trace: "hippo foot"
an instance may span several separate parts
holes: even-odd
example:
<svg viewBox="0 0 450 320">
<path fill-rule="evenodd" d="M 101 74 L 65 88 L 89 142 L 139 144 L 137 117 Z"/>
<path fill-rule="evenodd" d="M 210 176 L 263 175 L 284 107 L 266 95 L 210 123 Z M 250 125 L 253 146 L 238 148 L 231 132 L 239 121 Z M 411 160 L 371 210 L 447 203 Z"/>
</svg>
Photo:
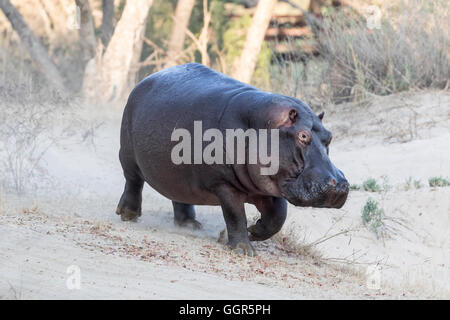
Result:
<svg viewBox="0 0 450 320">
<path fill-rule="evenodd" d="M 127 208 L 122 207 L 118 207 L 116 211 L 116 214 L 120 215 L 122 221 L 131 221 L 136 222 L 138 218 L 139 217 L 141 216 L 141 212 L 136 212 L 131 210 Z"/>
<path fill-rule="evenodd" d="M 223 229 L 219 234 L 218 242 L 224 245 L 228 245 L 233 250 L 231 251 L 239 255 L 244 255 L 252 257 L 254 257 L 257 255 L 255 250 L 251 245 L 249 242 L 238 242 L 238 243 L 233 245 L 233 244 L 229 242 L 228 237 L 228 233 L 226 229 Z"/>
<path fill-rule="evenodd" d="M 195 230 L 199 230 L 203 227 L 201 223 L 196 220 L 192 218 L 191 218 L 180 221 L 174 220 L 176 226 L 185 228 L 189 228 Z"/>
<path fill-rule="evenodd" d="M 255 257 L 256 256 L 256 252 L 250 243 L 240 242 L 233 247 L 232 245 L 232 251 L 237 254 L 239 255 L 243 255 L 251 257 Z"/>
<path fill-rule="evenodd" d="M 263 241 L 271 237 L 274 234 L 269 233 L 263 234 L 265 233 L 262 233 L 258 225 L 253 225 L 248 228 L 249 234 L 249 240 L 252 241 Z"/>
</svg>

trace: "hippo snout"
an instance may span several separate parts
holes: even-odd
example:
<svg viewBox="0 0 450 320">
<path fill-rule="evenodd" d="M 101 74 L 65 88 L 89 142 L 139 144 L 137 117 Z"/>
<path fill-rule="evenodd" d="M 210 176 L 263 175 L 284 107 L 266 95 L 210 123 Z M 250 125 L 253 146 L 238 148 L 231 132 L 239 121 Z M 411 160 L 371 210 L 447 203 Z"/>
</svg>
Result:
<svg viewBox="0 0 450 320">
<path fill-rule="evenodd" d="M 307 173 L 298 177 L 297 180 L 289 184 L 285 189 L 284 195 L 287 200 L 294 205 L 305 207 L 332 208 L 340 208 L 345 204 L 349 191 L 349 183 L 342 174 L 334 175 L 329 174 L 318 178 L 314 173 L 310 174 Z"/>
<path fill-rule="evenodd" d="M 349 185 L 348 181 L 344 178 L 337 181 L 333 178 L 330 178 L 324 192 L 324 196 L 320 198 L 325 200 L 313 204 L 314 207 L 333 208 L 341 208 L 344 204 L 347 198 L 349 191 Z"/>
</svg>

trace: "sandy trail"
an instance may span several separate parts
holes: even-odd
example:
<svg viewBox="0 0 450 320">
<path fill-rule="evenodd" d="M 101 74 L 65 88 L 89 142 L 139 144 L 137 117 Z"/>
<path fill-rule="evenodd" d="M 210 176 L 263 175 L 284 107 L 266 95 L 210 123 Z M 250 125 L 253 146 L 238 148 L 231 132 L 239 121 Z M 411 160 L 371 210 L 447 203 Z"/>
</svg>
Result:
<svg viewBox="0 0 450 320">
<path fill-rule="evenodd" d="M 315 265 L 298 257 L 279 250 L 269 244 L 257 246 L 265 253 L 254 259 L 244 258 L 231 253 L 211 239 L 199 238 L 194 235 L 174 233 L 147 227 L 137 228 L 130 224 L 98 222 L 77 218 L 64 217 L 60 218 L 48 216 L 37 211 L 29 211 L 19 215 L 3 216 L 0 231 L 9 237 L 2 242 L 1 260 L 2 274 L 9 276 L 0 286 L 4 298 L 97 298 L 214 299 L 258 299 L 346 298 L 366 294 L 371 297 L 374 293 L 364 289 L 362 278 L 323 266 Z M 81 273 L 81 290 L 69 290 L 65 284 L 69 276 L 66 272 L 70 265 L 79 265 Z M 350 294 L 341 291 L 345 286 Z"/>
<path fill-rule="evenodd" d="M 450 258 L 450 187 L 430 188 L 426 180 L 433 176 L 450 177 L 450 147 L 450 95 L 434 93 L 406 94 L 376 99 L 367 109 L 344 108 L 326 115 L 325 124 L 335 133 L 330 157 L 342 169 L 351 183 L 361 184 L 365 179 L 372 177 L 389 186 L 389 192 L 352 191 L 343 210 L 330 210 L 289 207 L 288 220 L 281 232 L 274 239 L 255 244 L 259 255 L 254 259 L 236 256 L 216 241 L 224 225 L 220 209 L 216 207 L 197 207 L 197 214 L 204 227 L 200 232 L 174 228 L 170 202 L 149 188 L 144 189 L 143 217 L 136 223 L 124 223 L 113 213 L 123 187 L 123 179 L 117 157 L 120 112 L 109 112 L 106 118 L 104 110 L 81 109 L 57 119 L 52 131 L 66 132 L 68 127 L 75 133 L 66 136 L 49 149 L 42 160 L 41 174 L 27 178 L 27 184 L 32 187 L 21 197 L 6 188 L 0 194 L 0 297 L 9 299 L 32 298 L 71 298 L 232 299 L 400 298 L 450 298 Z M 377 201 L 384 210 L 385 235 L 380 239 L 361 222 L 361 209 L 369 197 Z M 70 265 L 79 266 L 81 273 L 81 290 L 69 290 L 65 284 L 69 276 L 66 272 Z M 380 282 L 378 290 L 369 288 L 366 270 L 377 267 Z M 247 206 L 249 224 L 259 215 L 254 207 Z M 421 181 L 421 188 L 405 187 L 408 178 Z"/>
</svg>

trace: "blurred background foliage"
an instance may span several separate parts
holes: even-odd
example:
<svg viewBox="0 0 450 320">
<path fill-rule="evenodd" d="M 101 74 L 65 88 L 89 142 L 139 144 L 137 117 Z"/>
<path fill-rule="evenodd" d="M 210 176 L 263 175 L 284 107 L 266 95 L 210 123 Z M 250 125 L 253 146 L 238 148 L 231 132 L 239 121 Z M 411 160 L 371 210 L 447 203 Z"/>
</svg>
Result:
<svg viewBox="0 0 450 320">
<path fill-rule="evenodd" d="M 326 105 L 349 101 L 361 101 L 372 95 L 384 95 L 406 90 L 429 88 L 448 89 L 450 76 L 449 57 L 449 38 L 450 22 L 448 1 L 404 0 L 388 1 L 364 0 L 358 1 L 314 0 L 278 1 L 274 10 L 256 61 L 251 84 L 259 87 L 304 99 L 314 108 L 322 108 Z M 82 57 L 78 30 L 68 28 L 67 23 L 73 15 L 74 0 L 63 0 L 56 2 L 49 0 L 10 0 L 48 52 L 49 56 L 64 77 L 72 94 L 81 94 L 86 64 Z M 211 15 L 207 36 L 206 49 L 210 68 L 231 75 L 242 53 L 258 0 L 208 0 L 206 9 Z M 0 11 L 0 89 L 3 96 L 17 92 L 16 87 L 26 88 L 26 92 L 35 94 L 46 88 L 48 80 L 29 54 L 6 17 Z M 175 17 L 178 0 L 154 0 L 150 8 L 145 27 L 144 40 L 140 53 L 137 76 L 131 80 L 133 84 L 150 74 L 165 67 L 165 61 Z M 198 0 L 194 4 L 187 28 L 190 33 L 184 40 L 184 51 L 177 63 L 202 62 L 202 52 L 197 42 L 202 35 L 205 19 L 204 1 Z M 102 23 L 102 0 L 88 0 L 91 7 L 95 35 L 100 38 Z M 114 26 L 121 19 L 127 0 L 114 0 Z M 378 26 L 369 29 L 368 21 L 378 14 Z"/>
</svg>

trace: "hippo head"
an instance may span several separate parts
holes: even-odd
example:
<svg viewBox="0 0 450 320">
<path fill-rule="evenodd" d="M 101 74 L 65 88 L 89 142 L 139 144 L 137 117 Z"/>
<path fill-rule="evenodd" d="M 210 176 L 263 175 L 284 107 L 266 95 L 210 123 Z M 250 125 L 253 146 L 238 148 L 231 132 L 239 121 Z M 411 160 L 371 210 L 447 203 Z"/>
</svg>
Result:
<svg viewBox="0 0 450 320">
<path fill-rule="evenodd" d="M 299 100 L 293 99 L 288 102 L 276 103 L 265 116 L 266 120 L 271 123 L 270 127 L 279 129 L 279 172 L 271 178 L 276 185 L 282 197 L 294 205 L 301 206 L 331 208 L 341 208 L 345 203 L 349 190 L 349 184 L 342 171 L 335 167 L 329 157 L 329 148 L 332 137 L 331 133 L 322 124 L 323 114 L 315 115 L 309 107 Z"/>
</svg>

